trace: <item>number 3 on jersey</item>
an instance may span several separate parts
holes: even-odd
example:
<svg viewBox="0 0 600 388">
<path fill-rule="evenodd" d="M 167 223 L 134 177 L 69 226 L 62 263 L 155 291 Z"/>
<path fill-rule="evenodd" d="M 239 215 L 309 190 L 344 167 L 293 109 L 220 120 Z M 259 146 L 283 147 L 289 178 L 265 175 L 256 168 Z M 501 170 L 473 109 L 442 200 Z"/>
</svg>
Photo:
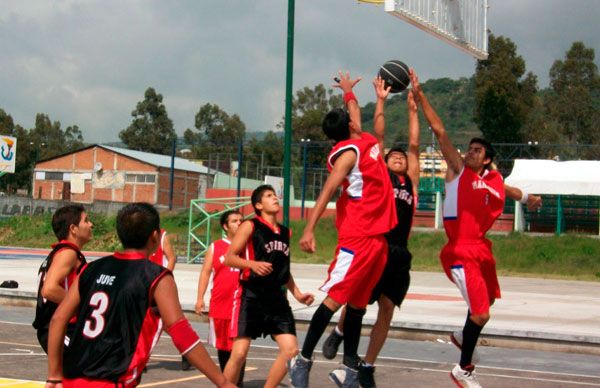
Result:
<svg viewBox="0 0 600 388">
<path fill-rule="evenodd" d="M 108 307 L 109 303 L 109 299 L 107 294 L 103 292 L 97 292 L 92 295 L 89 305 L 96 308 L 92 310 L 90 317 L 92 319 L 87 319 L 84 326 L 83 330 L 83 334 L 87 337 L 92 339 L 98 336 L 103 330 L 105 326 L 105 320 L 103 315 L 106 311 Z"/>
</svg>

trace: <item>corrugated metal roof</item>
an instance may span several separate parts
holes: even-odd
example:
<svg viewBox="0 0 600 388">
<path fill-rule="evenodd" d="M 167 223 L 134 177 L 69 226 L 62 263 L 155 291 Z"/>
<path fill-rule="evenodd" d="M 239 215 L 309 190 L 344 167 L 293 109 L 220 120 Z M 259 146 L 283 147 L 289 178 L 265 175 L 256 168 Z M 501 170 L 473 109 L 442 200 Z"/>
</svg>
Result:
<svg viewBox="0 0 600 388">
<path fill-rule="evenodd" d="M 106 149 L 120 154 L 155 166 L 167 168 L 171 168 L 171 156 L 138 151 L 103 145 L 97 145 Z M 175 169 L 206 174 L 214 174 L 207 167 L 194 163 L 186 159 L 178 157 L 175 157 Z"/>
</svg>

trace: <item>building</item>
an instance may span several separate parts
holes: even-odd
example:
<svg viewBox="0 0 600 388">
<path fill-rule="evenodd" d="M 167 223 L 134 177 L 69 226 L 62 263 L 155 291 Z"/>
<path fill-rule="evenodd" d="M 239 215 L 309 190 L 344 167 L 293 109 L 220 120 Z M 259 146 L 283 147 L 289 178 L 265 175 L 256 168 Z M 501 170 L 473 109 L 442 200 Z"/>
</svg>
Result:
<svg viewBox="0 0 600 388">
<path fill-rule="evenodd" d="M 95 144 L 72 152 L 37 162 L 34 171 L 32 195 L 35 199 L 62 200 L 81 203 L 91 203 L 97 201 L 105 201 L 129 203 L 142 201 L 166 208 L 169 204 L 171 165 L 171 157 L 169 156 Z M 188 208 L 190 200 L 204 196 L 207 188 L 212 186 L 213 175 L 208 168 L 176 156 L 174 168 L 173 208 Z"/>
</svg>

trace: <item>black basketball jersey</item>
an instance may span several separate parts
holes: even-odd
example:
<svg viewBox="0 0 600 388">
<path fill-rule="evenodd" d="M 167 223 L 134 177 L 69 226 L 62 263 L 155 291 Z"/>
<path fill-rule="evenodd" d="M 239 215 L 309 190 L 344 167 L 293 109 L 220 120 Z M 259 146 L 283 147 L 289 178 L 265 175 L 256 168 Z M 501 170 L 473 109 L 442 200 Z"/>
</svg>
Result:
<svg viewBox="0 0 600 388">
<path fill-rule="evenodd" d="M 253 230 L 252 235 L 246 246 L 245 257 L 248 260 L 262 261 L 271 263 L 273 271 L 268 276 L 260 276 L 248 269 L 242 271 L 241 278 L 241 283 L 243 287 L 251 290 L 257 293 L 279 290 L 288 282 L 290 275 L 290 249 L 289 245 L 290 235 L 289 229 L 284 226 L 278 224 L 276 229 L 258 216 L 249 221 L 253 223 Z"/>
<path fill-rule="evenodd" d="M 32 324 L 35 329 L 40 330 L 48 330 L 50 321 L 59 304 L 57 304 L 42 297 L 42 291 L 48 271 L 57 252 L 63 249 L 71 249 L 76 252 L 79 262 L 75 269 L 68 275 L 64 285 L 66 290 L 70 287 L 70 282 L 74 281 L 76 276 L 86 263 L 85 258 L 79 249 L 76 245 L 67 241 L 62 241 L 53 245 L 51 251 L 41 265 L 38 271 L 38 287 L 35 319 Z"/>
<path fill-rule="evenodd" d="M 150 261 L 141 253 L 118 253 L 102 258 L 87 265 L 81 273 L 79 279 L 80 306 L 74 331 L 69 346 L 65 351 L 64 362 L 64 375 L 68 378 L 79 378 L 100 379 L 128 383 L 139 379 L 149 357 L 152 346 L 160 334 L 161 324 L 160 318 L 151 310 L 151 291 L 160 278 L 171 272 Z"/>
<path fill-rule="evenodd" d="M 389 244 L 391 244 L 406 247 L 407 245 L 408 237 L 411 229 L 415 206 L 413 187 L 411 180 L 407 175 L 400 177 L 394 173 L 388 170 L 392 184 L 396 207 L 398 222 L 396 226 L 385 235 Z"/>
</svg>

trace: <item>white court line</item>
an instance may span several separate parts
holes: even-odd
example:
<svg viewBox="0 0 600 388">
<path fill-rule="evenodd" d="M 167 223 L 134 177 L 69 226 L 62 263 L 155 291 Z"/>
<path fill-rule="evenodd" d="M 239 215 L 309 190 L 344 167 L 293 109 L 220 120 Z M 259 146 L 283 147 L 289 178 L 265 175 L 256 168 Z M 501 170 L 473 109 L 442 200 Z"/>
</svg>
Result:
<svg viewBox="0 0 600 388">
<path fill-rule="evenodd" d="M 0 323 L 7 324 L 19 325 L 26 326 L 30 326 L 33 324 L 29 323 L 16 322 L 6 321 L 0 321 Z"/>
</svg>

